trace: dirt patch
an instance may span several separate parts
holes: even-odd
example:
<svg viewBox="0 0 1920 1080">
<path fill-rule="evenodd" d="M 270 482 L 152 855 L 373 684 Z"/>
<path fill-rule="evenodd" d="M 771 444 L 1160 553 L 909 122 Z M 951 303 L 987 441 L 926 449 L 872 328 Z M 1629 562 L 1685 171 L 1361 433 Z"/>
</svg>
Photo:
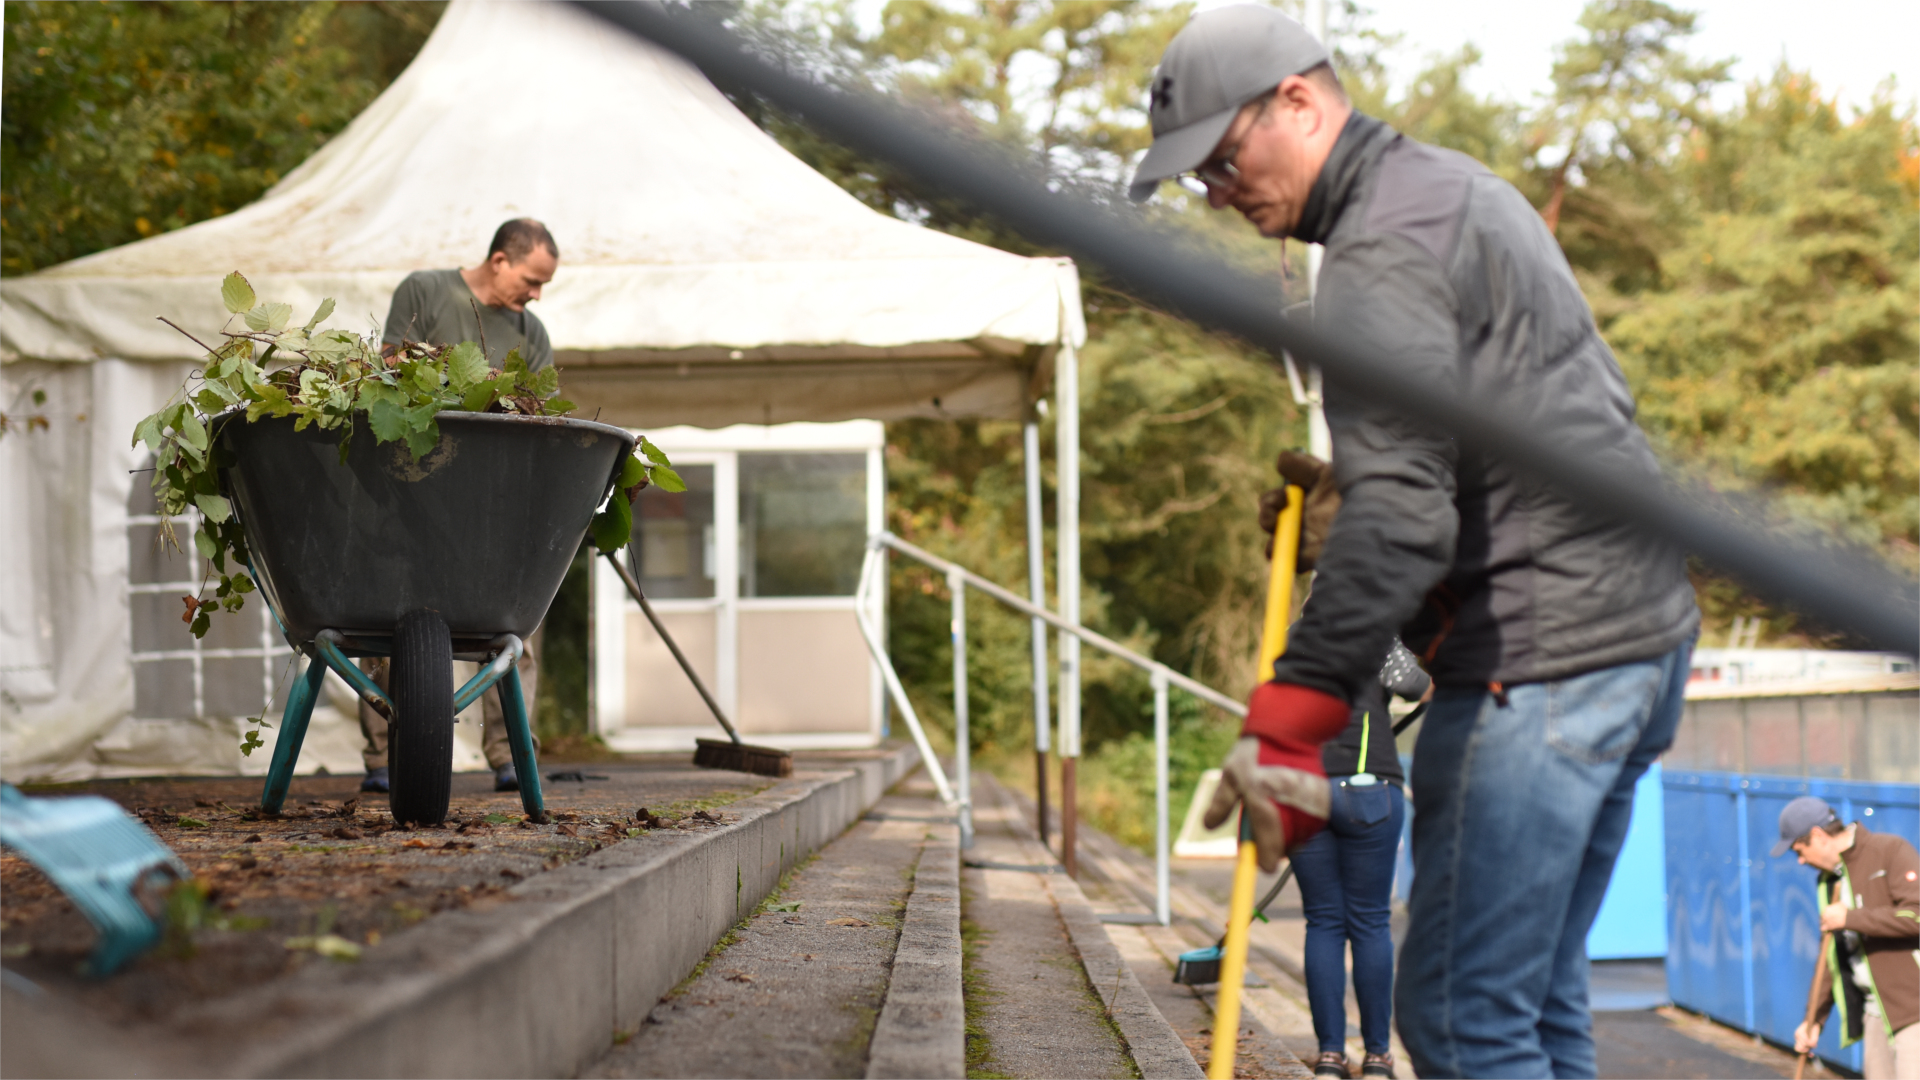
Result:
<svg viewBox="0 0 1920 1080">
<path fill-rule="evenodd" d="M 0 853 L 0 956 L 8 970 L 85 1003 L 106 1019 L 160 1022 L 183 1006 L 273 979 L 307 963 L 349 962 L 352 949 L 371 950 L 439 911 L 510 903 L 512 885 L 615 843 L 643 843 L 662 834 L 726 828 L 735 818 L 722 807 L 770 787 L 773 781 L 738 773 L 693 769 L 679 761 L 542 765 L 544 773 L 574 772 L 584 779 L 543 782 L 551 824 L 526 822 L 517 793 L 494 793 L 490 774 L 456 775 L 449 819 L 438 828 L 397 828 L 388 813 L 386 796 L 358 793 L 358 777 L 307 777 L 296 780 L 282 816 L 264 818 L 257 809 L 261 780 L 234 778 L 102 782 L 26 790 L 32 795 L 97 794 L 113 799 L 140 817 L 194 874 L 202 896 L 176 896 L 169 910 L 169 940 L 107 980 L 88 980 L 77 971 L 96 939 L 91 925 L 41 872 L 11 851 Z"/>
</svg>

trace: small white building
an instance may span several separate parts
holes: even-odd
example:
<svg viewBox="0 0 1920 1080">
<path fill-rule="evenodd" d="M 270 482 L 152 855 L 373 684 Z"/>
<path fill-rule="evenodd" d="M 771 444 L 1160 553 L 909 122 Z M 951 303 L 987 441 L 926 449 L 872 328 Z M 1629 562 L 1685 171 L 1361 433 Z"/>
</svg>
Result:
<svg viewBox="0 0 1920 1080">
<path fill-rule="evenodd" d="M 883 425 L 875 420 L 706 429 L 679 427 L 649 432 L 688 485 L 684 494 L 648 488 L 638 502 L 629 563 L 649 602 L 743 737 L 799 750 L 877 745 L 885 730 L 883 685 L 855 621 L 855 592 L 867 535 L 883 526 L 885 490 Z M 591 642 L 592 714 L 595 730 L 615 749 L 629 751 L 690 750 L 696 737 L 721 737 L 717 723 L 611 567 L 595 559 Z M 883 625 L 884 600 L 875 594 L 870 618 Z"/>
</svg>

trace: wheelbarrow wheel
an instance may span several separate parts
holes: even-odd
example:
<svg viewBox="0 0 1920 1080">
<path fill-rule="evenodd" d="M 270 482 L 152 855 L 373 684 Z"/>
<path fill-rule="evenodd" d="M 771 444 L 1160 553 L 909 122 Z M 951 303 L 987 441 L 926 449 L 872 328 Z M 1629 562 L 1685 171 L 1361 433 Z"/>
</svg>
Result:
<svg viewBox="0 0 1920 1080">
<path fill-rule="evenodd" d="M 454 703 L 451 639 L 447 625 L 438 613 L 422 609 L 405 615 L 395 627 L 389 686 L 394 712 L 389 741 L 392 816 L 398 822 L 437 826 L 445 818 L 449 803 L 453 741 Z"/>
</svg>

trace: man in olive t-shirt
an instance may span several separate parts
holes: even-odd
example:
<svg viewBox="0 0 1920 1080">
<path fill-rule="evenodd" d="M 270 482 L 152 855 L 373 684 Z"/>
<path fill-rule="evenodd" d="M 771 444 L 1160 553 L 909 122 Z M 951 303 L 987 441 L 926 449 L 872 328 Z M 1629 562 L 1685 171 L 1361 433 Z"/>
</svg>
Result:
<svg viewBox="0 0 1920 1080">
<path fill-rule="evenodd" d="M 559 257 L 555 241 L 542 223 L 526 217 L 505 222 L 495 233 L 486 260 L 474 268 L 418 271 L 408 275 L 395 292 L 383 335 L 383 345 L 396 346 L 408 341 L 447 345 L 470 341 L 484 345 L 489 366 L 501 367 L 509 353 L 517 348 L 531 371 L 553 364 L 552 347 L 543 323 L 525 307 L 555 275 Z M 483 695 L 483 751 L 495 774 L 496 790 L 518 790 L 502 709 L 495 693 Z M 387 722 L 362 701 L 358 714 L 366 743 L 362 753 L 367 772 L 362 791 L 388 791 Z M 527 704 L 534 702 L 538 672 L 531 641 L 517 664 Z M 380 686 L 386 687 L 386 660 L 361 661 Z"/>
<path fill-rule="evenodd" d="M 383 345 L 396 346 L 408 341 L 445 345 L 469 341 L 484 344 L 489 365 L 500 368 L 510 350 L 519 349 L 530 370 L 539 370 L 552 364 L 552 347 L 543 323 L 525 307 L 553 277 L 559 260 L 556 243 L 543 225 L 531 218 L 508 220 L 496 233 L 485 261 L 474 268 L 417 271 L 407 276 L 395 292 L 382 339 Z"/>
</svg>

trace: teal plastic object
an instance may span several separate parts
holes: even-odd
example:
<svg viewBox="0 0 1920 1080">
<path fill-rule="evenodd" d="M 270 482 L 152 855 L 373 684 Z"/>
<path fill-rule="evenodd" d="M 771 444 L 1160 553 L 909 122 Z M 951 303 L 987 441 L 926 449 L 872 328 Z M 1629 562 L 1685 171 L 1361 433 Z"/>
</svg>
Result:
<svg viewBox="0 0 1920 1080">
<path fill-rule="evenodd" d="M 30 798 L 11 785 L 0 785 L 0 841 L 36 865 L 75 903 L 98 930 L 99 938 L 87 965 L 89 974 L 106 976 L 158 942 L 161 929 L 136 898 L 133 890 L 151 873 L 164 872 L 181 881 L 191 877 L 184 864 L 143 825 L 111 800 L 96 796 Z"/>
</svg>

